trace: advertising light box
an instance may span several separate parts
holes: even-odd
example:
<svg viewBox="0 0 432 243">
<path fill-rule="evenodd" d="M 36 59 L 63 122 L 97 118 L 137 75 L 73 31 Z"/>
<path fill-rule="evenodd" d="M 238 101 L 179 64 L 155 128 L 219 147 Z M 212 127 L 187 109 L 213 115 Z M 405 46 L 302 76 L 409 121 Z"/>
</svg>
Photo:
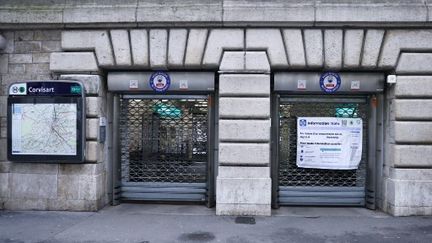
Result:
<svg viewBox="0 0 432 243">
<path fill-rule="evenodd" d="M 12 161 L 27 162 L 60 163 L 80 163 L 84 161 L 85 128 L 84 99 L 84 91 L 82 86 L 79 82 L 67 81 L 48 81 L 44 82 L 34 81 L 13 83 L 9 88 L 8 107 L 8 160 Z"/>
</svg>

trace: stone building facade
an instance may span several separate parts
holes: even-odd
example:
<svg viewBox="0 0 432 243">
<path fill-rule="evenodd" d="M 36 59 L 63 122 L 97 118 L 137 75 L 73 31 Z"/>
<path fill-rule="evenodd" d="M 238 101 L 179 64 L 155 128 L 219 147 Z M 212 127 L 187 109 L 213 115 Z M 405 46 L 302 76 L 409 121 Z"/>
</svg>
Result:
<svg viewBox="0 0 432 243">
<path fill-rule="evenodd" d="M 217 81 L 215 98 L 218 104 L 216 145 L 218 149 L 216 165 L 216 213 L 220 215 L 270 215 L 272 199 L 272 139 L 271 135 L 273 82 L 275 72 L 328 72 L 362 73 L 370 72 L 396 76 L 396 84 L 385 84 L 382 117 L 382 164 L 377 177 L 377 208 L 394 215 L 432 215 L 432 34 L 429 2 L 417 0 L 349 2 L 337 1 L 151 1 L 145 0 L 111 1 L 4 1 L 0 2 L 0 33 L 5 44 L 0 53 L 1 92 L 0 101 L 0 208 L 18 210 L 25 209 L 95 211 L 113 201 L 112 180 L 112 146 L 98 142 L 99 118 L 106 117 L 112 122 L 110 95 L 107 85 L 107 73 L 118 71 L 141 71 L 214 72 Z M 72 164 L 20 163 L 7 161 L 7 106 L 8 86 L 13 82 L 27 80 L 57 80 L 79 80 L 84 84 L 86 93 L 86 164 Z M 113 135 L 108 125 L 107 141 L 112 141 Z"/>
</svg>

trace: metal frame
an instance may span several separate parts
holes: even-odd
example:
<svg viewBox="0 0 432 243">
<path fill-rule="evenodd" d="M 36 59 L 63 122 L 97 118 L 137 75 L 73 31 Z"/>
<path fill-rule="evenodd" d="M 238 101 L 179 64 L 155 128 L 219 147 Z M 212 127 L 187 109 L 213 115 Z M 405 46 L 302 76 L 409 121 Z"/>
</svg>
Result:
<svg viewBox="0 0 432 243">
<path fill-rule="evenodd" d="M 204 184 L 195 183 L 187 190 L 193 192 L 202 192 L 203 190 L 207 190 L 205 203 L 207 207 L 213 207 L 215 203 L 215 152 L 213 149 L 215 146 L 215 112 L 214 95 L 212 92 L 205 95 L 196 95 L 187 93 L 180 95 L 165 95 L 143 94 L 125 94 L 115 93 L 113 96 L 113 114 L 112 127 L 113 132 L 112 153 L 113 157 L 112 176 L 113 205 L 118 205 L 120 202 L 120 188 L 123 186 L 127 186 L 127 190 L 131 192 L 143 192 L 143 189 L 135 188 L 134 183 L 121 183 L 121 175 L 120 140 L 119 133 L 120 123 L 119 119 L 120 109 L 120 98 L 126 98 L 131 99 L 135 98 L 144 99 L 207 99 L 208 105 L 208 110 L 207 119 L 208 123 L 207 146 L 207 182 Z M 156 192 L 161 189 L 157 183 L 152 183 L 151 187 L 144 189 L 147 192 Z M 183 198 L 179 196 L 178 201 L 187 201 L 188 198 L 193 198 L 193 194 L 188 196 L 185 194 Z M 173 189 L 163 189 L 166 190 L 174 190 L 178 191 L 179 188 L 176 189 L 179 185 L 172 184 Z M 188 186 L 183 183 L 183 187 Z M 149 196 L 153 196 L 150 193 Z"/>
<path fill-rule="evenodd" d="M 272 125 L 271 154 L 272 162 L 271 166 L 272 188 L 272 208 L 280 208 L 278 200 L 279 194 L 279 135 L 280 137 L 279 125 L 280 121 L 279 116 L 279 106 L 282 101 L 301 102 L 317 102 L 321 101 L 338 103 L 343 102 L 354 102 L 359 103 L 369 102 L 368 113 L 368 130 L 366 175 L 365 192 L 365 206 L 370 209 L 375 209 L 376 205 L 377 197 L 376 193 L 377 189 L 377 174 L 379 174 L 382 166 L 382 121 L 383 99 L 381 94 L 375 95 L 344 95 L 326 96 L 314 94 L 294 95 L 288 97 L 283 96 L 279 93 L 272 94 Z M 323 188 L 319 192 L 315 190 L 310 190 L 316 193 L 332 194 L 336 195 L 338 192 L 331 188 Z M 297 192 L 294 190 L 286 193 L 296 194 L 296 196 L 307 196 L 307 192 Z M 344 205 L 344 202 L 341 202 L 337 205 Z M 375 98 L 377 102 L 370 102 Z M 377 141 L 379 145 L 377 148 Z M 381 114 L 380 116 L 376 114 Z"/>
</svg>

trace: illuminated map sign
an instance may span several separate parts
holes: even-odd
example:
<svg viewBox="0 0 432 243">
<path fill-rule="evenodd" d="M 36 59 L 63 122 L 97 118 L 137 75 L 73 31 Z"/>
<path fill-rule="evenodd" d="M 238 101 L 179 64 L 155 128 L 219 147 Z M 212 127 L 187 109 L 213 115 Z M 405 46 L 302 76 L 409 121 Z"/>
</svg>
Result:
<svg viewBox="0 0 432 243">
<path fill-rule="evenodd" d="M 52 162 L 56 163 L 67 162 L 83 162 L 84 126 L 83 105 L 84 99 L 83 89 L 80 83 L 74 82 L 60 82 L 25 82 L 12 84 L 9 89 L 8 108 L 8 159 L 12 161 L 35 162 Z"/>
</svg>

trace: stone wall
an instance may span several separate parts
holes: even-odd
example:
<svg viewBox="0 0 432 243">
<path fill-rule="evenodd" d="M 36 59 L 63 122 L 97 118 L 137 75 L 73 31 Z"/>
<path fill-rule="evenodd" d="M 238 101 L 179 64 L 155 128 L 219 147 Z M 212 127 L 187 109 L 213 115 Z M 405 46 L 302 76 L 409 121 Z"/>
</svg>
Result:
<svg viewBox="0 0 432 243">
<path fill-rule="evenodd" d="M 42 163 L 34 164 L 11 162 L 7 161 L 6 141 L 7 131 L 7 98 L 8 86 L 13 82 L 25 80 L 48 80 L 60 78 L 49 70 L 51 53 L 61 51 L 61 30 L 21 30 L 19 31 L 8 31 L 2 33 L 7 40 L 7 47 L 0 52 L 1 91 L 0 98 L 0 208 L 16 210 L 30 209 L 47 210 L 80 210 L 91 211 L 99 209 L 106 204 L 106 176 L 104 160 L 104 146 L 97 142 L 99 117 L 104 114 L 105 107 L 104 102 L 105 94 L 103 78 L 97 75 L 73 76 L 64 76 L 63 79 L 77 79 L 83 82 L 86 90 L 87 117 L 86 122 L 86 160 L 89 164 L 46 164 Z"/>
<path fill-rule="evenodd" d="M 359 28 L 355 29 L 298 27 L 294 28 L 214 28 L 208 27 L 105 29 L 81 29 L 44 32 L 44 37 L 39 37 L 41 31 L 9 31 L 2 34 L 9 40 L 7 48 L 1 53 L 0 65 L 3 87 L 9 82 L 19 79 L 42 79 L 61 75 L 65 78 L 84 78 L 88 90 L 87 123 L 89 127 L 95 126 L 99 117 L 103 116 L 104 98 L 102 78 L 96 74 L 114 70 L 210 70 L 219 72 L 219 172 L 217 186 L 217 213 L 222 214 L 269 214 L 269 159 L 267 155 L 270 149 L 270 73 L 274 71 L 370 71 L 398 75 L 398 81 L 395 85 L 386 87 L 385 154 L 384 172 L 383 199 L 382 208 L 396 215 L 431 214 L 431 180 L 432 161 L 430 157 L 432 96 L 428 88 L 432 83 L 432 29 L 414 29 Z M 73 170 L 71 165 L 25 165 L 6 162 L 2 163 L 0 180 L 5 182 L 0 194 L 5 208 L 13 208 L 21 202 L 31 201 L 28 208 L 53 209 L 62 207 L 54 202 L 90 203 L 94 209 L 104 202 L 106 166 L 103 162 L 102 146 L 97 142 L 95 130 L 89 128 L 87 135 L 88 158 L 96 164 L 76 165 Z M 1 151 L 5 150 L 5 107 L 6 97 L 3 89 L 1 112 L 2 130 L 0 144 Z M 85 173 L 91 177 L 91 197 L 86 196 Z M 45 190 L 39 194 L 33 191 L 29 181 L 38 182 Z M 69 206 L 63 208 L 89 210 L 88 206 Z M 85 183 L 82 187 L 60 188 L 75 183 Z M 30 174 L 28 183 L 18 174 Z M 99 87 L 98 91 L 91 91 L 90 83 Z M 235 109 L 248 106 L 254 109 Z M 2 151 L 0 159 L 6 160 Z M 60 181 L 70 180 L 67 184 Z M 73 76 L 80 74 L 91 76 Z"/>
<path fill-rule="evenodd" d="M 397 77 L 397 83 L 388 89 L 387 104 L 389 109 L 386 127 L 387 131 L 386 144 L 386 161 L 384 173 L 384 177 L 385 199 L 383 209 L 394 215 L 400 216 L 405 215 L 432 215 L 432 209 L 432 105 L 431 101 L 432 95 L 431 89 L 432 83 L 432 76 L 403 76 L 401 75 Z"/>
</svg>

